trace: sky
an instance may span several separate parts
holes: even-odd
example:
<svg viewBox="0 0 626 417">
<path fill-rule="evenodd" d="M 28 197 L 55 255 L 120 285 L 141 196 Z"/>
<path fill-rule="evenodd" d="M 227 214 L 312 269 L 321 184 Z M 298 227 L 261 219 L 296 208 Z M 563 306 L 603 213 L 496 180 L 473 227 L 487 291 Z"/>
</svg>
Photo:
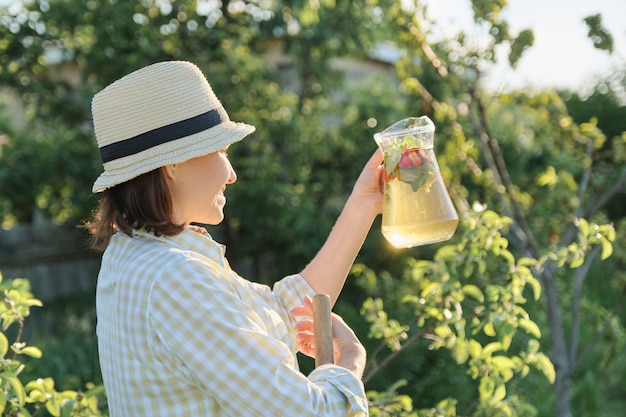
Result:
<svg viewBox="0 0 626 417">
<path fill-rule="evenodd" d="M 508 0 L 508 4 L 503 11 L 503 18 L 509 22 L 511 30 L 515 33 L 528 28 L 533 29 L 535 40 L 533 46 L 523 54 L 514 71 L 508 64 L 496 66 L 486 74 L 485 85 L 493 90 L 504 90 L 514 88 L 563 88 L 582 92 L 594 84 L 599 77 L 608 77 L 617 68 L 626 66 L 626 0 Z M 430 15 L 438 20 L 438 29 L 441 35 L 450 37 L 462 28 L 470 35 L 478 36 L 483 31 L 478 31 L 472 21 L 470 0 L 425 0 Z M 607 52 L 596 49 L 587 35 L 588 29 L 583 20 L 587 15 L 602 14 L 602 25 L 612 33 L 614 42 L 614 53 L 611 57 Z"/>
</svg>

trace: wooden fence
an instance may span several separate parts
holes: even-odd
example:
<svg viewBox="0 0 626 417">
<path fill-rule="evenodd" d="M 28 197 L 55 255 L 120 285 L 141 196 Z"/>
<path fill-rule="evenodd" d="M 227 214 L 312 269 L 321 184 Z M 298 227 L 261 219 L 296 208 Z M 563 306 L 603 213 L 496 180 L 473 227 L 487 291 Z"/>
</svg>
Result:
<svg viewBox="0 0 626 417">
<path fill-rule="evenodd" d="M 92 252 L 86 247 L 84 233 L 74 226 L 59 226 L 46 223 L 41 224 L 20 225 L 8 230 L 0 230 L 0 271 L 4 279 L 19 278 L 28 278 L 31 284 L 32 291 L 35 296 L 45 302 L 59 296 L 71 295 L 73 293 L 94 290 L 94 303 L 95 301 L 95 288 L 101 257 L 99 253 Z"/>
</svg>

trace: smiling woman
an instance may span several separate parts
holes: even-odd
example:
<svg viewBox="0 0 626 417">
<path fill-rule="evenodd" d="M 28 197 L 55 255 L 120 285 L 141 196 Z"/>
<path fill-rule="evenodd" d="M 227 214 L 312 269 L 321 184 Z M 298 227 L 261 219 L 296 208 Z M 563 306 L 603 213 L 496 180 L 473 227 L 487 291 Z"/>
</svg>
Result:
<svg viewBox="0 0 626 417">
<path fill-rule="evenodd" d="M 227 184 L 235 183 L 237 177 L 224 149 L 217 152 L 194 158 L 179 164 L 172 164 L 163 168 L 166 174 L 167 181 L 174 204 L 173 211 L 174 222 L 181 224 L 188 225 L 194 222 L 212 225 L 220 223 L 223 219 L 223 210 L 226 200 L 224 193 Z"/>
<path fill-rule="evenodd" d="M 365 351 L 353 331 L 336 315 L 333 319 L 334 363 L 322 365 L 306 376 L 299 371 L 296 351 L 312 355 L 312 295 L 326 293 L 334 304 L 373 220 L 382 211 L 382 154 L 377 150 L 363 169 L 342 212 L 321 250 L 301 272 L 281 279 L 272 288 L 247 281 L 229 268 L 223 246 L 214 241 L 206 229 L 193 224 L 217 225 L 224 219 L 225 190 L 238 179 L 227 153 L 228 147 L 254 131 L 254 126 L 232 122 L 200 70 L 190 62 L 161 62 L 135 71 L 103 89 L 92 101 L 93 121 L 104 169 L 93 185 L 93 191 L 103 193 L 94 219 L 85 226 L 92 232 L 94 246 L 104 249 L 97 287 L 97 330 L 99 355 L 110 415 L 193 416 L 232 415 L 249 416 L 367 416 L 368 407 L 361 378 L 365 363 Z"/>
<path fill-rule="evenodd" d="M 92 102 L 94 125 L 104 170 L 93 185 L 93 192 L 104 191 L 95 219 L 88 226 L 92 232 L 94 248 L 104 248 L 118 228 L 131 237 L 133 229 L 146 228 L 159 234 L 178 233 L 193 221 L 214 224 L 222 220 L 223 196 L 224 185 L 237 179 L 224 151 L 231 143 L 239 141 L 254 131 L 254 126 L 232 122 L 199 69 L 192 64 L 179 62 L 155 64 L 130 74 L 114 83 L 95 96 Z"/>
</svg>

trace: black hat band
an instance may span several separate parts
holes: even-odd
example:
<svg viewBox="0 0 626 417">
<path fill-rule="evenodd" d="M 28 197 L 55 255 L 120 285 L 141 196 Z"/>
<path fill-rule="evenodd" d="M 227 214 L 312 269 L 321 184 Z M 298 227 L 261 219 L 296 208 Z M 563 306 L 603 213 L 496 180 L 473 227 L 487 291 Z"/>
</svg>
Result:
<svg viewBox="0 0 626 417">
<path fill-rule="evenodd" d="M 105 163 L 142 152 L 153 147 L 198 133 L 216 126 L 229 118 L 222 118 L 221 112 L 216 109 L 213 109 L 205 113 L 180 121 L 154 129 L 124 140 L 106 145 L 100 148 L 100 152 L 103 163 Z"/>
</svg>

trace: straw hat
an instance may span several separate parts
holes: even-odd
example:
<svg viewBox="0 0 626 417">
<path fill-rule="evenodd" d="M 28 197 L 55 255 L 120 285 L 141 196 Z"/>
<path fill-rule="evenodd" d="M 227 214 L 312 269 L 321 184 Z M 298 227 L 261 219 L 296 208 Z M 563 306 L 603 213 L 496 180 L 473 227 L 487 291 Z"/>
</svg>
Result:
<svg viewBox="0 0 626 417">
<path fill-rule="evenodd" d="M 230 144 L 241 140 L 255 130 L 254 126 L 232 122 L 201 71 L 193 63 L 178 61 L 170 61 L 153 64 L 138 70 L 116 81 L 94 96 L 92 103 L 92 113 L 95 132 L 105 171 L 98 177 L 93 186 L 93 192 L 99 192 L 163 166 L 180 162 L 214 152 Z"/>
</svg>

